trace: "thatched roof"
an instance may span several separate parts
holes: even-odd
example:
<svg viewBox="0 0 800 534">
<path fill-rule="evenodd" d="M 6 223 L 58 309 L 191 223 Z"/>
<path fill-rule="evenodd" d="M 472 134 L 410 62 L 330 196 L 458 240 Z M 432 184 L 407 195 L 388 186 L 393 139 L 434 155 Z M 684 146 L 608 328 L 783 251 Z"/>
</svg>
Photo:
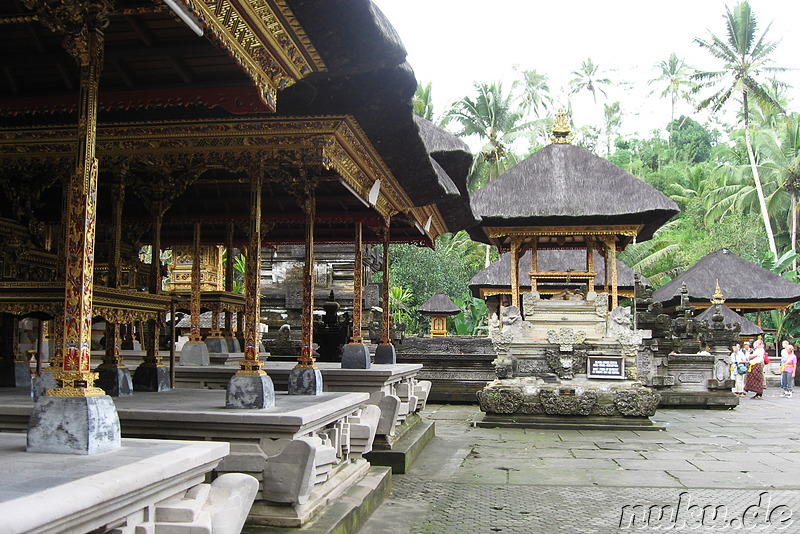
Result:
<svg viewBox="0 0 800 534">
<path fill-rule="evenodd" d="M 482 219 L 481 224 L 470 232 L 474 239 L 486 242 L 486 236 L 480 228 L 498 226 L 541 226 L 613 224 L 644 224 L 638 240 L 649 239 L 656 230 L 679 211 L 678 206 L 670 199 L 643 181 L 606 160 L 601 158 L 582 148 L 568 144 L 552 144 L 543 148 L 477 191 L 472 196 L 473 213 Z"/>
<path fill-rule="evenodd" d="M 741 328 L 740 333 L 741 336 L 755 336 L 764 334 L 764 332 L 759 326 L 722 304 L 720 307 L 720 313 L 723 318 L 723 324 L 728 325 L 739 324 Z M 712 306 L 695 317 L 695 320 L 702 321 L 706 321 L 711 324 L 715 306 Z"/>
<path fill-rule="evenodd" d="M 470 280 L 469 287 L 473 296 L 480 297 L 480 288 L 511 288 L 511 253 L 503 253 L 498 259 L 483 270 L 479 272 Z M 544 249 L 537 252 L 537 266 L 540 271 L 554 271 L 563 272 L 569 269 L 576 270 L 585 270 L 586 254 L 585 250 L 565 249 Z M 634 279 L 635 273 L 626 265 L 618 260 L 617 264 L 618 274 L 618 288 L 623 289 L 632 289 L 634 285 Z M 530 289 L 530 278 L 526 275 L 530 271 L 531 261 L 531 251 L 527 251 L 519 260 L 520 288 Z M 602 286 L 606 283 L 605 268 L 605 260 L 598 252 L 594 250 L 594 268 L 598 274 L 595 280 L 596 286 Z M 539 282 L 540 286 L 545 287 L 557 285 L 562 288 L 563 283 L 557 283 Z M 645 285 L 651 284 L 644 276 L 642 280 Z"/>
<path fill-rule="evenodd" d="M 654 301 L 664 303 L 666 307 L 674 302 L 679 302 L 682 284 L 686 284 L 690 301 L 700 301 L 707 303 L 713 297 L 718 279 L 722 294 L 729 304 L 733 301 L 740 303 L 776 303 L 776 306 L 800 300 L 800 285 L 790 281 L 742 258 L 726 248 L 722 248 L 705 256 L 694 265 L 652 294 Z"/>
<path fill-rule="evenodd" d="M 427 301 L 417 308 L 418 312 L 425 315 L 455 315 L 461 312 L 461 310 L 448 296 L 443 293 L 436 293 L 427 300 Z"/>
</svg>

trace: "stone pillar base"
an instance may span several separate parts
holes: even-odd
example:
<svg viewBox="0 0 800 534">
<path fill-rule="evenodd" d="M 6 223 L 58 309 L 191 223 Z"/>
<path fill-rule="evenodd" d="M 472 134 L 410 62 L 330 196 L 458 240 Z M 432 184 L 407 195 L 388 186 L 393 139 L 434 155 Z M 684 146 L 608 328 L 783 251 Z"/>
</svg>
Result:
<svg viewBox="0 0 800 534">
<path fill-rule="evenodd" d="M 186 342 L 180 352 L 180 357 L 179 361 L 180 365 L 193 365 L 206 366 L 210 364 L 210 357 L 208 348 L 205 342 Z"/>
<path fill-rule="evenodd" d="M 376 347 L 375 354 L 374 363 L 379 364 L 396 364 L 396 351 L 395 347 L 391 344 L 381 344 Z"/>
<path fill-rule="evenodd" d="M 269 376 L 265 375 L 233 375 L 229 381 L 226 390 L 226 408 L 261 409 L 273 407 L 275 403 L 275 398 L 273 382 Z"/>
<path fill-rule="evenodd" d="M 14 361 L 14 386 L 20 388 L 31 388 L 31 367 L 29 362 L 25 361 L 24 362 Z"/>
<path fill-rule="evenodd" d="M 318 395 L 322 393 L 323 387 L 322 376 L 319 369 L 305 368 L 294 367 L 291 371 L 288 378 L 288 393 L 291 395 Z"/>
<path fill-rule="evenodd" d="M 45 362 L 52 358 L 54 354 L 55 344 L 50 340 L 42 340 L 41 354 L 42 362 Z"/>
<path fill-rule="evenodd" d="M 141 351 L 141 343 L 138 341 L 133 341 L 127 340 L 129 341 L 122 341 L 120 344 L 120 350 L 126 350 Z"/>
<path fill-rule="evenodd" d="M 144 363 L 137 367 L 133 376 L 133 387 L 135 391 L 152 392 L 157 392 L 170 390 L 170 383 L 169 368 L 162 365 L 157 366 Z"/>
<path fill-rule="evenodd" d="M 344 346 L 342 356 L 341 367 L 345 369 L 369 369 L 371 366 L 371 356 L 368 347 L 360 343 L 351 343 Z"/>
<path fill-rule="evenodd" d="M 219 337 L 206 337 L 205 344 L 209 353 L 228 353 L 229 351 L 227 342 L 225 338 Z"/>
<path fill-rule="evenodd" d="M 108 395 L 114 397 L 133 395 L 133 384 L 130 370 L 126 367 L 99 367 L 95 370 L 99 375 L 98 380 L 95 381 L 95 385 L 103 389 Z"/>
<path fill-rule="evenodd" d="M 237 353 L 242 351 L 241 347 L 237 338 L 233 337 L 222 338 L 227 342 L 227 352 Z"/>
<path fill-rule="evenodd" d="M 46 391 L 59 386 L 59 382 L 54 379 L 52 371 L 44 370 L 39 374 L 32 377 L 32 385 L 34 400 L 36 401 L 40 397 L 45 395 Z"/>
<path fill-rule="evenodd" d="M 30 417 L 27 438 L 27 452 L 75 454 L 87 455 L 115 450 L 121 446 L 121 439 L 119 418 L 112 399 L 107 395 L 88 397 L 62 397 L 42 396 L 35 403 Z"/>
</svg>

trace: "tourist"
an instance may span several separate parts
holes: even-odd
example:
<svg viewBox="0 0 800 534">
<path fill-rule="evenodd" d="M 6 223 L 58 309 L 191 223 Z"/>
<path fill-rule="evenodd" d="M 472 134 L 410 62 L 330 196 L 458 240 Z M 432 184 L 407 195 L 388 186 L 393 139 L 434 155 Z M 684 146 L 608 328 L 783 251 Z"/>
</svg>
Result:
<svg viewBox="0 0 800 534">
<path fill-rule="evenodd" d="M 734 381 L 733 393 L 738 396 L 745 396 L 744 387 L 745 378 L 748 367 L 748 357 L 741 349 L 740 345 L 737 342 L 731 349 L 731 371 Z"/>
<path fill-rule="evenodd" d="M 761 400 L 764 388 L 763 381 L 764 343 L 762 340 L 756 340 L 753 344 L 753 352 L 749 356 L 749 370 L 745 379 L 745 391 L 754 393 L 752 399 Z"/>
<path fill-rule="evenodd" d="M 745 341 L 743 344 L 742 350 L 745 355 L 749 360 L 749 358 L 752 353 L 752 349 L 750 341 Z"/>
<path fill-rule="evenodd" d="M 781 397 L 791 398 L 797 362 L 797 358 L 794 351 L 794 347 L 790 344 L 787 344 L 784 356 L 782 350 L 781 365 L 781 387 L 784 391 L 781 395 Z"/>
</svg>

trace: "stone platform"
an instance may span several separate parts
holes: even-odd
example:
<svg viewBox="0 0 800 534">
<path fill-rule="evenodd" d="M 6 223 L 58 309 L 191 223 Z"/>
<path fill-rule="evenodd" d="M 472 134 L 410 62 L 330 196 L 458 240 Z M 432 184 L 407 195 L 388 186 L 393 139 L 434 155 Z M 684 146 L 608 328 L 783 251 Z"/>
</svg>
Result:
<svg viewBox="0 0 800 534">
<path fill-rule="evenodd" d="M 211 472 L 229 452 L 229 443 L 124 439 L 118 450 L 91 456 L 68 455 L 26 452 L 25 434 L 0 434 L 0 514 L 3 532 L 9 534 L 17 533 L 114 532 L 121 534 L 164 531 L 187 532 L 213 525 L 218 529 L 223 522 L 231 532 L 241 528 L 255 492 L 256 481 L 243 475 L 228 475 L 235 477 L 233 486 L 245 489 L 250 484 L 249 498 L 224 483 L 204 484 L 207 473 Z M 235 506 L 226 496 L 240 501 L 238 518 L 234 518 Z M 183 514 L 183 521 L 176 516 Z"/>
<path fill-rule="evenodd" d="M 375 471 L 362 456 L 371 450 L 380 415 L 376 407 L 367 405 L 370 396 L 366 393 L 324 393 L 318 396 L 290 396 L 285 393 L 277 393 L 275 407 L 262 410 L 226 409 L 224 390 L 181 390 L 156 393 L 137 393 L 132 396 L 115 399 L 123 436 L 166 439 L 226 441 L 230 443 L 230 454 L 214 469 L 217 474 L 236 472 L 250 474 L 259 481 L 258 492 L 248 520 L 251 524 L 287 527 L 299 527 L 306 524 L 336 501 L 338 496 L 357 486 L 368 476 L 379 477 L 373 486 L 380 487 L 388 482 L 380 482 L 389 475 L 388 470 Z M 13 388 L 0 390 L 0 431 L 25 431 L 33 400 Z M 363 490 L 357 494 L 367 499 Z"/>
</svg>

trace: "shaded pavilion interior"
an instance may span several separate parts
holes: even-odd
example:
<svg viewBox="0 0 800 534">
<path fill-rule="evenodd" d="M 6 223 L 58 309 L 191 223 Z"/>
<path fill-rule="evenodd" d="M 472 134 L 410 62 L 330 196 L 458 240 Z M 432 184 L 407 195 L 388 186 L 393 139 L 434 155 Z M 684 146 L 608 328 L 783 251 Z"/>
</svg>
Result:
<svg viewBox="0 0 800 534">
<path fill-rule="evenodd" d="M 298 243 L 307 244 L 306 267 L 313 266 L 313 243 L 400 242 L 431 246 L 438 235 L 475 223 L 466 194 L 465 176 L 472 158 L 464 144 L 412 115 L 411 98 L 417 86 L 403 47 L 390 24 L 371 2 L 279 1 L 192 2 L 183 6 L 206 33 L 199 37 L 163 3 L 140 0 L 122 0 L 106 13 L 107 4 L 88 2 L 73 13 L 68 9 L 51 19 L 47 10 L 30 10 L 21 2 L 7 2 L 0 9 L 3 80 L 0 84 L 0 174 L 4 249 L 0 304 L 7 333 L 21 317 L 53 318 L 54 337 L 61 340 L 64 296 L 52 290 L 64 286 L 65 228 L 87 228 L 83 235 L 93 248 L 79 274 L 100 296 L 107 287 L 115 301 L 101 316 L 119 327 L 108 344 L 106 366 L 124 367 L 116 351 L 125 325 L 136 320 L 149 322 L 145 367 L 162 367 L 155 344 L 170 298 L 159 294 L 163 271 L 156 253 L 147 265 L 138 255 L 141 248 L 190 250 L 196 259 L 204 246 L 246 249 L 247 261 L 245 314 L 245 373 L 259 373 L 257 342 L 260 248 Z M 96 200 L 82 221 L 67 220 L 68 196 L 92 198 L 92 171 L 96 179 Z M 82 355 L 76 389 L 83 395 L 91 389 L 85 331 L 73 344 Z M 191 314 L 199 339 L 199 274 L 193 272 Z M 304 328 L 304 365 L 313 368 L 311 328 Z M 77 61 L 67 52 L 72 42 L 91 43 L 76 53 Z M 303 310 L 310 323 L 314 299 L 306 297 Z M 25 299 L 39 283 L 41 299 Z M 66 344 L 56 340 L 56 362 Z M 99 309 L 80 318 L 87 324 Z M 96 153 L 97 171 L 88 170 Z M 6 343 L 6 361 L 14 350 Z M 74 163 L 81 150 L 84 163 Z"/>
</svg>

